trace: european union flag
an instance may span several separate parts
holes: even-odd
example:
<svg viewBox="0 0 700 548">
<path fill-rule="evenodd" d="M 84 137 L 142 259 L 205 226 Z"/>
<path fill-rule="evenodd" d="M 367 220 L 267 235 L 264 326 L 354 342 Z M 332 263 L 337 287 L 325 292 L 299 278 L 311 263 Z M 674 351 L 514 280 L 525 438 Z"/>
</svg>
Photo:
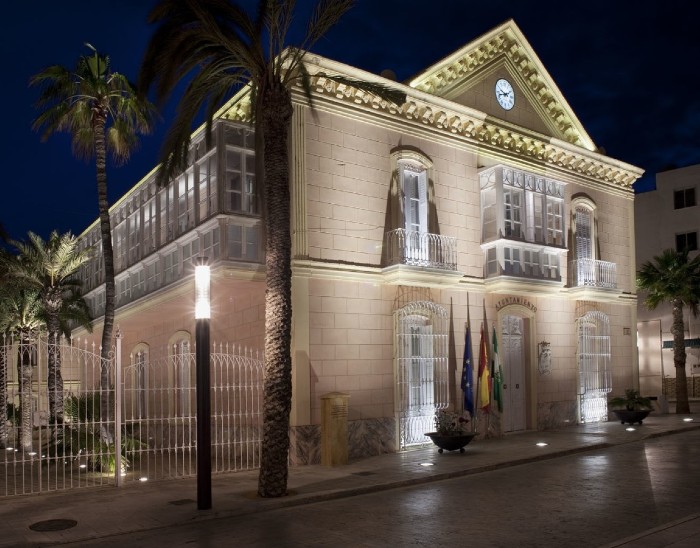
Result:
<svg viewBox="0 0 700 548">
<path fill-rule="evenodd" d="M 464 410 L 469 412 L 473 418 L 474 414 L 473 374 L 473 361 L 471 343 L 471 336 L 469 323 L 467 324 L 465 338 L 465 342 L 463 362 L 463 369 L 461 383 L 461 388 L 464 393 Z"/>
</svg>

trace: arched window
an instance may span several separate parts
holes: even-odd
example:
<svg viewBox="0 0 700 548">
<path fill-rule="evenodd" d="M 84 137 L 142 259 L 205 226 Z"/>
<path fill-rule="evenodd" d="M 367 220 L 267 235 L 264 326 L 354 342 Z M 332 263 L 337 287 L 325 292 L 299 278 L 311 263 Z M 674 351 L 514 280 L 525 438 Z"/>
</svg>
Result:
<svg viewBox="0 0 700 548">
<path fill-rule="evenodd" d="M 144 418 L 148 416 L 148 385 L 149 377 L 148 373 L 149 355 L 149 346 L 144 343 L 140 343 L 134 347 L 131 356 L 130 380 L 134 397 L 131 398 L 131 416 L 137 418 Z"/>
<path fill-rule="evenodd" d="M 574 287 L 588 286 L 592 287 L 617 288 L 616 267 L 615 263 L 600 260 L 597 242 L 597 224 L 596 220 L 597 210 L 596 204 L 589 198 L 581 195 L 573 197 L 571 207 L 572 223 L 572 259 L 569 264 L 569 286 Z"/>
<path fill-rule="evenodd" d="M 612 387 L 611 366 L 611 349 L 609 319 L 607 315 L 599 311 L 590 311 L 578 319 L 577 324 L 578 332 L 577 359 L 579 374 L 580 422 L 596 422 L 608 420 L 607 399 Z"/>
<path fill-rule="evenodd" d="M 576 260 L 595 260 L 594 232 L 595 222 L 595 205 L 592 201 L 585 199 L 576 199 L 572 201 L 572 208 L 573 220 L 572 225 L 574 229 L 574 255 Z"/>
<path fill-rule="evenodd" d="M 170 339 L 169 350 L 170 374 L 169 376 L 174 397 L 171 400 L 171 412 L 178 417 L 188 417 L 192 415 L 194 398 L 194 360 L 191 349 L 191 338 L 189 332 L 179 331 Z"/>
<path fill-rule="evenodd" d="M 448 356 L 446 322 L 447 309 L 428 301 L 411 302 L 396 312 L 395 334 L 396 338 L 396 352 L 395 361 L 397 386 L 396 403 L 398 418 L 399 442 L 401 449 L 411 445 L 426 443 L 425 432 L 433 431 L 435 410 L 446 408 L 449 403 L 448 386 Z"/>
<path fill-rule="evenodd" d="M 403 149 L 393 152 L 391 156 L 393 179 L 391 211 L 392 223 L 391 239 L 392 254 L 397 253 L 404 264 L 425 265 L 436 259 L 430 256 L 429 223 L 429 186 L 432 175 L 432 162 L 424 155 L 416 151 Z"/>
</svg>

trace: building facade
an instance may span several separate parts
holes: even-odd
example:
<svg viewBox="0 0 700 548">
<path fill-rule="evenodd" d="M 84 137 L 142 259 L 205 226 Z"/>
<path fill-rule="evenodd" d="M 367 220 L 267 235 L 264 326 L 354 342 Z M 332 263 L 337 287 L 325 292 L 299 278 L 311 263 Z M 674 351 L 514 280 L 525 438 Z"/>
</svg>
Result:
<svg viewBox="0 0 700 548">
<path fill-rule="evenodd" d="M 656 174 L 656 190 L 638 194 L 635 201 L 637 268 L 649 261 L 666 249 L 681 251 L 687 247 L 692 258 L 698 253 L 698 233 L 700 222 L 698 205 L 700 174 L 700 164 L 663 172 Z M 646 394 L 667 394 L 672 400 L 675 395 L 675 371 L 673 356 L 671 328 L 672 324 L 672 308 L 666 302 L 653 311 L 645 309 L 641 294 L 638 315 L 639 358 L 640 390 Z M 687 309 L 685 313 L 686 341 L 686 371 L 689 381 L 689 397 L 694 398 L 700 396 L 700 319 L 693 317 Z M 696 376 L 699 382 L 696 388 Z"/>
<path fill-rule="evenodd" d="M 403 84 L 313 54 L 308 57 L 314 100 L 312 112 L 300 87 L 293 90 L 294 112 L 290 134 L 293 260 L 293 354 L 292 462 L 319 462 L 321 396 L 335 392 L 347 393 L 350 457 L 394 451 L 425 442 L 436 408 L 461 409 L 460 380 L 467 319 L 471 319 L 472 347 L 478 349 L 483 317 L 490 336 L 496 332 L 504 375 L 504 408 L 491 425 L 499 433 L 607 419 L 607 397 L 637 382 L 633 183 L 642 171 L 600 153 L 515 23 L 509 20 Z M 174 353 L 192 343 L 194 332 L 192 258 L 207 255 L 212 265 L 212 339 L 262 347 L 264 332 L 264 238 L 259 187 L 255 177 L 249 97 L 242 91 L 219 112 L 210 149 L 206 147 L 201 130 L 194 134 L 189 168 L 165 189 L 157 189 L 152 172 L 111 208 L 117 271 L 117 314 L 125 348 L 138 352 L 166 344 Z M 90 304 L 99 316 L 104 304 L 97 221 L 80 236 L 84 246 L 98 251 L 84 272 Z M 407 92 L 406 103 L 398 106 L 329 78 L 329 73 L 385 84 Z M 99 319 L 92 337 L 100 339 Z M 193 382 L 173 376 L 172 383 Z"/>
</svg>

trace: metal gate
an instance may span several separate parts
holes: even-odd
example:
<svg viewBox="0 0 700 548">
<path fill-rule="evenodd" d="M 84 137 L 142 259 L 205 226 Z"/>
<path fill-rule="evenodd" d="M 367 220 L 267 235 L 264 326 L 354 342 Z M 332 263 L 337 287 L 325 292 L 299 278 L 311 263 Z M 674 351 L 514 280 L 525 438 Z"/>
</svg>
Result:
<svg viewBox="0 0 700 548">
<path fill-rule="evenodd" d="M 118 336 L 111 360 L 103 363 L 96 345 L 63 339 L 52 344 L 42 336 L 25 349 L 16 339 L 0 338 L 0 386 L 0 391 L 7 396 L 7 417 L 0 417 L 0 497 L 101 485 L 119 485 L 125 482 L 185 477 L 196 474 L 196 433 L 194 355 L 188 346 L 170 348 L 158 355 L 144 346 L 130 357 L 126 366 L 122 368 L 121 340 Z M 211 394 L 212 471 L 216 473 L 255 468 L 259 466 L 262 414 L 263 361 L 257 352 L 232 345 L 214 344 L 211 353 Z M 49 351 L 59 353 L 64 381 L 61 392 L 64 409 L 62 420 L 50 421 L 47 367 Z M 115 416 L 121 419 L 117 429 Z M 104 402 L 108 412 L 101 410 Z"/>
</svg>

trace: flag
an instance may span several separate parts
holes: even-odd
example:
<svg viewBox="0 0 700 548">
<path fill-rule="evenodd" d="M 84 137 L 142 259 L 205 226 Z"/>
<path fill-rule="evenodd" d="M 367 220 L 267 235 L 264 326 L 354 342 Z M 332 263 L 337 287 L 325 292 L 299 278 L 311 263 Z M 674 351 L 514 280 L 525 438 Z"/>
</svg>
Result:
<svg viewBox="0 0 700 548">
<path fill-rule="evenodd" d="M 471 335 L 469 323 L 467 323 L 466 327 L 462 377 L 461 382 L 461 388 L 464 394 L 464 400 L 463 404 L 464 410 L 469 412 L 470 416 L 474 416 L 474 405 L 473 382 L 473 363 L 471 343 Z"/>
<path fill-rule="evenodd" d="M 481 336 L 479 356 L 479 367 L 478 371 L 479 379 L 479 402 L 480 408 L 487 410 L 489 409 L 490 401 L 490 378 L 488 364 L 487 362 L 488 358 L 487 342 L 488 332 L 485 333 L 484 327 L 482 324 L 481 331 Z"/>
<path fill-rule="evenodd" d="M 493 399 L 497 406 L 499 412 L 503 412 L 503 399 L 502 386 L 503 380 L 501 367 L 498 352 L 498 346 L 495 325 L 493 328 L 493 348 L 492 363 L 493 385 Z"/>
</svg>

